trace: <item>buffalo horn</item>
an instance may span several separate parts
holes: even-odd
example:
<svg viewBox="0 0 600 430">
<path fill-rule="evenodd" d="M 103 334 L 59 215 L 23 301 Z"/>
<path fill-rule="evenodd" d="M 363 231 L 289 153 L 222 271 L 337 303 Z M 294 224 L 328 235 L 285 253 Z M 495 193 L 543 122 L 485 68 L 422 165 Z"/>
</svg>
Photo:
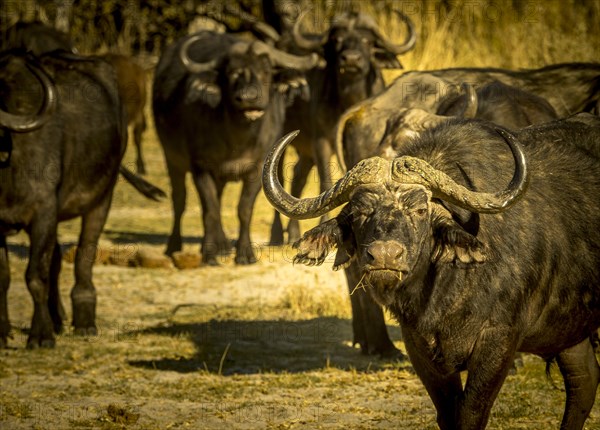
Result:
<svg viewBox="0 0 600 430">
<path fill-rule="evenodd" d="M 251 46 L 252 52 L 256 55 L 265 54 L 269 56 L 271 63 L 277 66 L 301 71 L 305 71 L 316 67 L 320 67 L 324 66 L 323 61 L 315 52 L 308 55 L 302 56 L 293 55 L 277 49 L 261 41 L 254 41 Z"/>
<path fill-rule="evenodd" d="M 398 182 L 420 184 L 431 190 L 434 197 L 457 205 L 472 212 L 492 214 L 501 212 L 513 205 L 522 197 L 527 185 L 529 176 L 525 157 L 521 145 L 513 135 L 505 130 L 498 128 L 496 130 L 503 138 L 511 149 L 515 163 L 515 170 L 512 179 L 506 189 L 495 193 L 474 192 L 457 183 L 443 172 L 434 168 L 423 160 L 407 156 L 397 158 L 392 161 L 392 178 Z"/>
<path fill-rule="evenodd" d="M 44 97 L 42 105 L 39 110 L 35 115 L 16 115 L 0 110 L 0 126 L 19 133 L 32 131 L 39 128 L 45 124 L 55 111 L 57 103 L 57 90 L 52 80 L 41 67 L 26 60 L 25 65 L 33 74 L 40 83 L 44 91 Z"/>
<path fill-rule="evenodd" d="M 293 219 L 305 219 L 318 217 L 347 202 L 352 191 L 361 184 L 380 181 L 384 177 L 390 178 L 391 161 L 378 157 L 373 157 L 362 161 L 345 174 L 343 178 L 339 179 L 333 187 L 314 198 L 299 199 L 287 193 L 279 181 L 278 176 L 278 165 L 287 145 L 298 135 L 299 131 L 295 131 L 286 135 L 277 142 L 267 157 L 264 165 L 262 179 L 265 195 L 271 204 L 281 213 Z"/>
<path fill-rule="evenodd" d="M 382 34 L 377 26 L 369 26 L 369 29 L 374 33 L 378 40 L 379 45 L 388 51 L 396 55 L 400 55 L 412 50 L 415 46 L 417 38 L 416 30 L 414 24 L 411 19 L 400 11 L 394 10 L 394 11 L 407 26 L 408 34 L 405 40 L 402 44 L 395 44 L 388 39 Z"/>
<path fill-rule="evenodd" d="M 302 34 L 300 30 L 300 24 L 304 17 L 305 17 L 307 13 L 305 10 L 298 18 L 294 24 L 292 31 L 292 35 L 295 43 L 299 48 L 304 49 L 310 51 L 315 51 L 320 49 L 323 44 L 327 41 L 327 32 L 320 35 L 314 35 L 317 36 L 313 39 L 311 39 Z"/>
<path fill-rule="evenodd" d="M 209 71 L 215 70 L 219 63 L 219 59 L 213 59 L 209 61 L 205 62 L 197 62 L 191 59 L 188 52 L 191 45 L 200 40 L 206 37 L 209 34 L 202 32 L 194 35 L 188 38 L 181 46 L 179 52 L 179 56 L 182 63 L 190 73 L 201 73 Z"/>
<path fill-rule="evenodd" d="M 293 219 L 304 219 L 318 217 L 347 202 L 352 191 L 362 184 L 373 183 L 381 183 L 391 179 L 397 182 L 422 185 L 430 189 L 436 198 L 455 204 L 474 213 L 498 213 L 508 208 L 518 201 L 525 191 L 529 177 L 525 157 L 521 146 L 515 137 L 506 130 L 496 129 L 510 147 L 516 165 L 513 177 L 506 189 L 493 194 L 471 191 L 457 183 L 443 172 L 434 168 L 424 160 L 406 156 L 390 161 L 380 157 L 374 157 L 363 160 L 350 170 L 329 189 L 316 197 L 299 199 L 287 193 L 279 181 L 277 173 L 280 160 L 286 147 L 297 135 L 298 131 L 291 132 L 279 140 L 266 158 L 262 178 L 265 195 L 269 201 L 279 212 Z"/>
</svg>

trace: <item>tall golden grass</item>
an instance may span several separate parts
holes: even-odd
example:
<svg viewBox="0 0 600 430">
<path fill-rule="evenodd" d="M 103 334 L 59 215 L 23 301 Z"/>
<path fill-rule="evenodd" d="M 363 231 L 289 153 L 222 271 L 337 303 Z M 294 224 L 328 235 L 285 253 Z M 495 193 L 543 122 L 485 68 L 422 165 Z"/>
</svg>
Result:
<svg viewBox="0 0 600 430">
<path fill-rule="evenodd" d="M 397 18 L 393 10 L 399 10 L 412 19 L 418 31 L 418 40 L 415 49 L 401 58 L 405 70 L 423 70 L 466 66 L 479 67 L 534 68 L 561 62 L 600 62 L 600 0 L 460 0 L 454 1 L 432 0 L 329 1 L 317 0 L 313 3 L 315 14 L 330 18 L 335 12 L 352 8 L 361 10 L 374 16 L 384 33 L 394 41 L 401 42 L 406 36 L 406 28 Z M 394 72 L 385 77 L 392 77 L 401 72 Z"/>
</svg>

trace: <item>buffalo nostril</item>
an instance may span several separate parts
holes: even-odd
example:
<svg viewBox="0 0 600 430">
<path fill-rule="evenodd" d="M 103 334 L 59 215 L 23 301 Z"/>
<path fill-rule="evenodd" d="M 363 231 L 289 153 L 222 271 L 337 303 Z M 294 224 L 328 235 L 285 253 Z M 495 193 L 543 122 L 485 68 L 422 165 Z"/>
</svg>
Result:
<svg viewBox="0 0 600 430">
<path fill-rule="evenodd" d="M 371 260 L 372 265 L 376 266 L 393 268 L 401 259 L 404 253 L 405 249 L 403 245 L 395 241 L 375 241 L 366 250 L 367 254 Z"/>
<path fill-rule="evenodd" d="M 340 57 L 343 64 L 357 64 L 360 60 L 361 56 L 359 53 L 349 52 L 343 52 Z"/>
</svg>

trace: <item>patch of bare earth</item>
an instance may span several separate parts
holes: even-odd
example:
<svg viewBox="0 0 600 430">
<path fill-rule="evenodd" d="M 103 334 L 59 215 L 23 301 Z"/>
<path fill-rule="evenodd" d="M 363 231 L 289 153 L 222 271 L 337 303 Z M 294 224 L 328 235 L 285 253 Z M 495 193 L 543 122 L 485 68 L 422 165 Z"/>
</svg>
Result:
<svg viewBox="0 0 600 430">
<path fill-rule="evenodd" d="M 26 264 L 27 240 L 23 234 L 10 239 L 12 284 L 9 293 L 9 311 L 14 331 L 10 349 L 0 351 L 0 429 L 61 429 L 74 428 L 123 429 L 258 429 L 318 428 L 333 429 L 436 429 L 434 407 L 408 362 L 390 362 L 362 355 L 353 347 L 348 294 L 343 273 L 330 271 L 331 261 L 316 269 L 292 265 L 293 250 L 289 247 L 266 247 L 272 212 L 263 196 L 259 197 L 252 230 L 260 262 L 248 267 L 234 266 L 231 256 L 221 258 L 221 266 L 181 270 L 173 268 L 151 269 L 98 264 L 93 271 L 98 294 L 98 337 L 84 338 L 71 336 L 69 325 L 53 350 L 25 350 L 25 345 L 33 308 L 23 279 Z M 558 428 L 565 394 L 546 379 L 543 360 L 526 355 L 524 367 L 507 380 L 494 407 L 489 429 L 537 429 Z M 132 256 L 141 249 L 162 252 L 170 227 L 170 202 L 147 202 L 126 184 L 119 182 L 101 245 L 117 256 Z M 183 225 L 185 251 L 197 253 L 201 237 L 200 214 L 192 186 L 188 186 L 188 206 Z M 148 132 L 144 148 L 151 181 L 169 190 L 161 153 L 155 137 Z M 239 191 L 239 184 L 226 188 L 223 212 L 226 232 L 234 239 L 237 235 L 235 202 Z M 60 287 L 66 309 L 70 315 L 69 291 L 73 283 L 73 265 L 64 261 Z M 65 246 L 76 241 L 79 222 L 61 224 L 60 239 Z M 588 429 L 600 428 L 600 413 L 597 404 L 587 424 Z M 403 347 L 397 325 L 390 321 L 389 329 L 399 348 Z M 307 193 L 316 193 L 317 183 L 313 180 Z M 560 377 L 555 370 L 552 377 L 561 388 Z M 133 161 L 131 147 L 125 162 Z"/>
</svg>

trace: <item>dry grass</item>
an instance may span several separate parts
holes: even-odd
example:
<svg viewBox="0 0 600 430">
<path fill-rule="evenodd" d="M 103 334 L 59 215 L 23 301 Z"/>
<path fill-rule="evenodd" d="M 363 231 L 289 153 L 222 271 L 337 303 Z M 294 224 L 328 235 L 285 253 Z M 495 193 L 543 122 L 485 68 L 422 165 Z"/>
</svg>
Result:
<svg viewBox="0 0 600 430">
<path fill-rule="evenodd" d="M 96 338 L 76 338 L 68 332 L 59 337 L 55 350 L 26 351 L 24 347 L 32 311 L 31 300 L 23 281 L 27 241 L 24 235 L 11 238 L 11 288 L 9 292 L 9 311 L 14 327 L 13 348 L 0 351 L 0 428 L 15 429 L 95 428 L 108 429 L 228 428 L 435 429 L 435 410 L 409 363 L 392 363 L 361 355 L 353 346 L 348 295 L 343 275 L 326 267 L 312 268 L 290 265 L 291 248 L 266 247 L 273 211 L 262 194 L 256 204 L 252 235 L 261 252 L 258 265 L 237 268 L 229 258 L 222 258 L 220 267 L 184 271 L 97 266 L 93 275 L 98 289 L 98 323 L 101 334 Z M 541 9 L 540 21 L 526 22 L 509 18 L 509 13 L 492 23 L 481 21 L 486 9 L 476 9 L 476 19 L 446 19 L 438 23 L 434 15 L 413 15 L 421 36 L 416 50 L 402 59 L 407 69 L 475 65 L 533 67 L 557 61 L 592 60 L 600 51 L 600 39 L 589 36 L 600 26 L 590 27 L 590 22 L 598 19 L 598 2 L 590 2 L 581 10 L 579 1 L 530 2 Z M 526 355 L 524 367 L 507 379 L 493 410 L 489 429 L 544 429 L 558 427 L 565 394 L 547 381 L 542 360 Z M 102 242 L 116 252 L 130 253 L 143 246 L 162 251 L 170 230 L 171 216 L 169 200 L 153 204 L 135 193 L 129 185 L 119 182 Z M 186 250 L 197 251 L 203 233 L 197 196 L 189 180 L 187 210 L 182 223 Z M 152 125 L 143 142 L 150 180 L 168 191 L 169 186 L 162 155 Z M 223 214 L 226 232 L 233 238 L 237 237 L 236 203 L 241 184 L 229 184 L 225 190 Z M 73 283 L 72 264 L 64 263 L 60 289 L 69 312 L 68 294 Z M 61 243 L 75 242 L 80 224 L 73 220 L 60 226 Z M 405 37 L 386 15 L 377 16 L 396 41 Z M 600 429 L 600 407 L 597 403 L 585 428 Z M 319 186 L 313 173 L 306 194 L 315 194 Z M 390 322 L 391 335 L 402 349 L 398 327 Z M 438 2 L 395 2 L 405 7 L 438 4 Z M 130 146 L 124 162 L 133 166 L 134 151 Z M 492 5 L 491 1 L 479 1 L 477 5 Z M 364 5 L 378 13 L 376 5 Z M 316 221 L 303 223 L 304 230 Z M 557 372 L 552 378 L 560 385 Z"/>
<path fill-rule="evenodd" d="M 361 355 L 353 346 L 348 295 L 343 275 L 326 267 L 312 268 L 290 265 L 291 248 L 266 248 L 262 259 L 252 267 L 236 267 L 229 258 L 222 259 L 220 267 L 203 267 L 191 270 L 126 268 L 113 266 L 95 266 L 94 277 L 98 292 L 98 324 L 101 334 L 96 338 L 77 338 L 67 332 L 59 337 L 55 350 L 28 351 L 24 349 L 33 306 L 22 278 L 26 262 L 21 256 L 25 237 L 12 238 L 12 284 L 9 294 L 9 310 L 14 328 L 13 349 L 0 351 L 0 427 L 10 429 L 53 429 L 57 428 L 132 429 L 199 428 L 208 429 L 373 428 L 436 429 L 434 408 L 409 363 L 388 362 Z M 508 378 L 494 408 L 489 429 L 545 429 L 558 426 L 564 395 L 546 380 L 543 360 L 528 355 L 518 374 Z M 160 250 L 169 231 L 169 202 L 153 203 L 140 199 L 126 183 L 119 183 L 103 243 L 116 249 L 149 247 Z M 166 185 L 166 177 L 156 136 L 149 131 L 144 142 L 152 180 Z M 184 226 L 187 248 L 197 249 L 201 228 L 198 208 L 192 193 Z M 258 202 L 253 234 L 261 240 L 266 239 L 271 211 L 263 197 Z M 62 294 L 69 313 L 68 293 L 73 283 L 72 264 L 65 263 L 61 279 Z M 64 223 L 60 229 L 62 241 L 74 239 L 78 223 Z M 600 406 L 596 406 L 586 428 L 600 428 Z M 224 220 L 227 229 L 235 232 L 234 212 L 227 208 Z M 226 202 L 233 201 L 239 184 L 232 184 L 226 191 Z M 402 349 L 398 327 L 390 321 L 390 333 Z M 125 158 L 133 161 L 132 147 Z"/>
<path fill-rule="evenodd" d="M 406 36 L 405 27 L 399 25 L 391 10 L 395 9 L 403 12 L 415 22 L 419 36 L 416 48 L 401 59 L 405 70 L 422 70 L 455 67 L 485 67 L 534 68 L 561 62 L 600 62 L 600 38 L 596 36 L 600 23 L 600 2 L 593 0 L 502 1 L 492 0 L 461 0 L 450 2 L 442 2 L 438 0 L 398 1 L 393 0 L 378 2 L 341 2 L 341 6 L 350 4 L 375 16 L 386 35 L 396 42 L 402 42 Z M 390 71 L 386 75 L 390 80 L 402 72 Z"/>
</svg>

